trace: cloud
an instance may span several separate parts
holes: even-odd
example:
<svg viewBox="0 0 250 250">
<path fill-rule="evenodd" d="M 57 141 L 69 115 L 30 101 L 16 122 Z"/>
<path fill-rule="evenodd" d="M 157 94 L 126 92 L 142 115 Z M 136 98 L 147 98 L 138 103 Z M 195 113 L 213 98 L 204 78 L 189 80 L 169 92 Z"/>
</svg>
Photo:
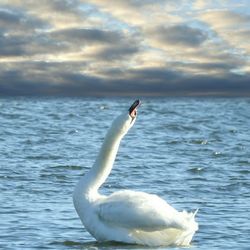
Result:
<svg viewBox="0 0 250 250">
<path fill-rule="evenodd" d="M 220 37 L 226 41 L 229 45 L 236 49 L 242 49 L 249 54 L 250 50 L 250 46 L 248 40 L 250 37 L 250 29 L 249 25 L 250 21 L 250 15 L 227 10 L 212 10 L 207 12 L 201 13 L 200 18 L 210 26 L 218 35 Z"/>
<path fill-rule="evenodd" d="M 0 24 L 2 28 L 2 33 L 3 31 L 9 34 L 13 34 L 18 35 L 16 34 L 30 33 L 35 31 L 35 29 L 41 29 L 46 28 L 50 25 L 48 23 L 20 9 L 15 8 L 7 6 L 3 8 L 0 8 Z"/>
<path fill-rule="evenodd" d="M 0 9 L 0 19 L 1 25 L 15 24 L 20 22 L 21 16 L 19 14 L 11 12 L 11 11 L 4 9 Z"/>
<path fill-rule="evenodd" d="M 4 58 L 5 56 L 10 57 L 19 57 L 19 59 L 22 57 L 27 57 L 44 54 L 44 56 L 47 54 L 51 54 L 63 52 L 69 50 L 69 47 L 59 41 L 51 40 L 47 37 L 47 34 L 37 34 L 22 36 L 24 35 L 11 35 L 0 33 L 0 57 Z"/>
<path fill-rule="evenodd" d="M 174 46 L 196 47 L 202 44 L 207 38 L 207 37 L 206 33 L 199 29 L 190 27 L 186 25 L 182 24 L 177 24 L 179 25 L 169 26 L 163 26 L 157 27 L 150 32 L 149 36 L 153 36 L 153 38 L 157 44 L 159 44 L 165 46 L 169 45 Z"/>
<path fill-rule="evenodd" d="M 87 56 L 88 58 L 92 57 L 92 62 L 95 61 L 119 60 L 123 58 L 128 56 L 132 56 L 138 52 L 139 50 L 140 43 L 139 39 L 123 32 L 113 31 L 109 31 L 97 29 L 70 28 L 68 29 L 58 30 L 49 34 L 50 37 L 58 41 L 62 41 L 78 53 L 81 49 L 83 52 L 82 56 L 86 58 Z"/>
<path fill-rule="evenodd" d="M 23 47 L 25 43 L 25 39 L 15 39 L 11 37 L 5 36 L 5 35 L 0 33 L 0 57 L 3 56 L 3 57 L 10 56 L 20 56 L 24 54 L 25 52 Z"/>
<path fill-rule="evenodd" d="M 224 95 L 249 94 L 249 55 L 250 51 L 249 42 L 250 37 L 249 26 L 250 17 L 247 11 L 247 5 L 245 0 L 240 0 L 229 5 L 227 1 L 209 1 L 198 0 L 191 3 L 185 0 L 172 1 L 168 0 L 125 1 L 119 0 L 104 1 L 98 0 L 46 0 L 42 1 L 28 0 L 2 0 L 0 10 L 0 95 L 7 95 L 110 95 L 135 95 L 140 94 L 151 95 L 184 95 L 197 94 L 202 95 L 211 94 Z"/>
<path fill-rule="evenodd" d="M 216 29 L 221 28 L 226 29 L 230 29 L 230 30 L 238 27 L 248 27 L 248 24 L 250 20 L 250 15 L 238 13 L 233 11 L 225 10 L 211 10 L 209 11 L 203 12 L 201 15 L 201 19 L 208 22 L 210 24 Z"/>
<path fill-rule="evenodd" d="M 134 1 L 112 0 L 108 1 L 96 0 L 91 0 L 87 2 L 93 4 L 103 12 L 107 14 L 112 18 L 117 20 L 120 22 L 124 29 L 131 29 L 143 28 L 146 26 L 153 26 L 156 24 L 164 24 L 167 22 L 179 22 L 184 19 L 180 15 L 172 14 L 170 10 L 176 10 L 181 0 L 172 1 L 166 0 L 158 0 Z"/>
<path fill-rule="evenodd" d="M 109 44 L 113 43 L 115 44 L 120 42 L 122 38 L 122 36 L 120 33 L 112 31 L 105 31 L 97 29 L 92 29 L 74 28 L 70 28 L 72 29 L 68 29 L 58 30 L 54 32 L 50 33 L 50 36 L 58 40 L 69 42 L 73 44 L 84 44 L 88 43 Z"/>
<path fill-rule="evenodd" d="M 112 95 L 120 96 L 129 95 L 164 95 L 168 96 L 175 95 L 207 95 L 211 94 L 216 95 L 246 95 L 250 93 L 249 76 L 242 76 L 234 74 L 222 77 L 216 76 L 212 77 L 207 75 L 196 75 L 188 74 L 182 71 L 168 70 L 161 68 L 134 69 L 123 71 L 117 70 L 106 72 L 106 78 L 79 73 L 83 64 L 78 62 L 64 63 L 51 63 L 37 62 L 35 63 L 20 63 L 17 65 L 9 64 L 8 69 L 0 73 L 1 84 L 0 85 L 0 91 L 1 95 L 48 95 L 89 96 Z"/>
<path fill-rule="evenodd" d="M 20 11 L 21 10 L 26 12 L 26 15 L 31 15 L 37 17 L 41 22 L 50 23 L 50 28 L 61 28 L 71 27 L 83 22 L 86 17 L 83 11 L 79 9 L 80 1 L 76 0 L 45 0 L 41 1 L 27 0 L 24 1 L 20 0 L 12 0 L 11 3 L 7 0 L 3 0 L 6 5 L 4 6 L 10 10 L 16 10 Z"/>
<path fill-rule="evenodd" d="M 139 50 L 139 49 L 136 45 L 122 44 L 123 45 L 108 47 L 104 48 L 97 53 L 98 58 L 104 60 L 119 60 L 123 58 L 132 56 L 138 52 Z"/>
</svg>

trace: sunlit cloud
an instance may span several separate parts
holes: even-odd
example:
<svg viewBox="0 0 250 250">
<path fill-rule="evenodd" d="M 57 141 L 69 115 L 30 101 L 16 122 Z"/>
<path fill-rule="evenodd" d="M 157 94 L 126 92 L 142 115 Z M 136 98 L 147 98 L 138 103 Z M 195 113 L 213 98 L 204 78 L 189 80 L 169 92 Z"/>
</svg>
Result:
<svg viewBox="0 0 250 250">
<path fill-rule="evenodd" d="M 249 37 L 250 39 L 250 29 L 249 25 L 250 21 L 250 14 L 238 13 L 227 10 L 216 10 L 214 11 L 209 11 L 201 14 L 200 19 L 209 24 L 214 31 L 217 32 L 218 36 L 230 45 L 235 49 L 241 49 L 245 52 L 250 53 Z"/>
</svg>

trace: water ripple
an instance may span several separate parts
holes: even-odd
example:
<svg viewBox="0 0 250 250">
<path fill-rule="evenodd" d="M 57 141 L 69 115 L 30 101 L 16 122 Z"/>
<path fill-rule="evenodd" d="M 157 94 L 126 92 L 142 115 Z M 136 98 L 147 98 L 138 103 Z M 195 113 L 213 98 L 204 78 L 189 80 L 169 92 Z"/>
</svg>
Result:
<svg viewBox="0 0 250 250">
<path fill-rule="evenodd" d="M 225 99 L 165 98 L 155 99 L 145 98 L 135 125 L 122 142 L 112 173 L 103 186 L 101 192 L 107 194 L 122 189 L 141 190 L 160 195 L 179 210 L 194 210 L 199 207 L 197 218 L 200 228 L 195 236 L 192 249 L 246 249 L 249 240 L 250 168 L 249 154 L 250 142 L 249 134 L 250 120 L 250 99 Z M 145 249 L 144 247 L 111 243 L 100 244 L 95 242 L 82 226 L 74 210 L 71 197 L 75 185 L 81 175 L 87 172 L 92 165 L 106 131 L 114 117 L 127 108 L 130 99 L 77 99 L 63 98 L 55 99 L 23 98 L 7 99 L 1 98 L 0 120 L 1 124 L 0 151 L 1 162 L 0 171 L 0 181 L 1 223 L 0 227 L 1 247 L 6 249 Z"/>
</svg>

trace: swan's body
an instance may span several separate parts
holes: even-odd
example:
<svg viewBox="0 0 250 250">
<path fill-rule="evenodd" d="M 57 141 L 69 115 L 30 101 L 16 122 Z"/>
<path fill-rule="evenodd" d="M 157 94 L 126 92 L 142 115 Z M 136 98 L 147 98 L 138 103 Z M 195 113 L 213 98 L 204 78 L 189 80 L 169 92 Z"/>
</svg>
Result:
<svg viewBox="0 0 250 250">
<path fill-rule="evenodd" d="M 195 213 L 179 212 L 172 207 L 165 201 L 157 196 L 141 192 L 131 191 L 127 190 L 114 193 L 109 196 L 100 195 L 98 192 L 99 187 L 103 184 L 110 173 L 122 138 L 134 124 L 136 116 L 136 108 L 139 104 L 139 100 L 132 105 L 129 111 L 119 116 L 113 123 L 106 136 L 99 154 L 91 170 L 84 176 L 80 180 L 76 186 L 73 197 L 74 205 L 77 212 L 85 228 L 99 241 L 113 241 L 153 246 L 168 245 L 188 245 L 198 227 L 194 219 Z"/>
</svg>

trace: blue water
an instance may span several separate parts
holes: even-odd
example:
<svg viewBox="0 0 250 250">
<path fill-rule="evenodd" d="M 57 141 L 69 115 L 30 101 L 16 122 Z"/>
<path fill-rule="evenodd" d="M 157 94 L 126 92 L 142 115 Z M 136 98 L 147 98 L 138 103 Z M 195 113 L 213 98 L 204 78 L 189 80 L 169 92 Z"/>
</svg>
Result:
<svg viewBox="0 0 250 250">
<path fill-rule="evenodd" d="M 170 204 L 179 210 L 194 210 L 198 208 L 197 220 L 199 224 L 199 230 L 194 236 L 191 249 L 249 249 L 250 221 L 250 99 L 244 98 L 227 99 L 219 98 L 161 98 L 157 99 L 143 98 L 143 103 L 139 110 L 136 123 L 123 140 L 112 173 L 102 188 L 102 193 L 108 194 L 121 189 L 129 189 L 140 190 L 156 194 L 167 200 Z M 72 204 L 72 192 L 79 177 L 91 167 L 107 129 L 117 115 L 132 104 L 133 99 L 121 99 L 25 98 L 1 98 L 0 104 L 0 249 L 6 249 L 149 249 L 145 247 L 108 243 L 97 243 L 83 228 Z"/>
</svg>

